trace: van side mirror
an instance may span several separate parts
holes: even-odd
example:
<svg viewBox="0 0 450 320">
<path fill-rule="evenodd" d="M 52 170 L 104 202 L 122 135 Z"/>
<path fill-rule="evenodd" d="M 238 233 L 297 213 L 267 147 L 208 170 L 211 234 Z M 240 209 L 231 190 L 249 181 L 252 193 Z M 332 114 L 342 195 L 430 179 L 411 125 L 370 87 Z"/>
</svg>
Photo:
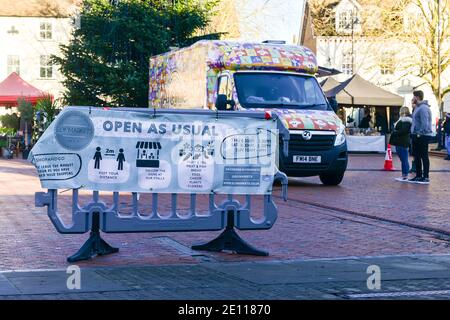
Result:
<svg viewBox="0 0 450 320">
<path fill-rule="evenodd" d="M 227 108 L 227 96 L 224 94 L 218 94 L 215 105 L 217 110 L 221 110 L 220 111 L 228 109 Z"/>
<path fill-rule="evenodd" d="M 216 101 L 216 109 L 222 111 L 230 110 L 234 110 L 234 108 L 236 104 L 234 100 L 233 99 L 229 100 L 228 100 L 226 95 L 224 94 L 218 94 Z M 231 108 L 229 110 L 227 107 L 228 104 Z"/>
</svg>

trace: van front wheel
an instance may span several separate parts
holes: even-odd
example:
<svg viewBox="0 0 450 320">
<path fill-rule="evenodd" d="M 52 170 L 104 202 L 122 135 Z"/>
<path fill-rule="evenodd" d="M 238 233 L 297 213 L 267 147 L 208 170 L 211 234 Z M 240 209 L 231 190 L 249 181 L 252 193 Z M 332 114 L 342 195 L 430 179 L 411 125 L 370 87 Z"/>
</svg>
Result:
<svg viewBox="0 0 450 320">
<path fill-rule="evenodd" d="M 324 185 L 331 185 L 335 186 L 340 184 L 342 182 L 344 175 L 345 171 L 340 171 L 335 173 L 329 174 L 324 174 L 319 176 L 319 177 L 321 181 Z"/>
</svg>

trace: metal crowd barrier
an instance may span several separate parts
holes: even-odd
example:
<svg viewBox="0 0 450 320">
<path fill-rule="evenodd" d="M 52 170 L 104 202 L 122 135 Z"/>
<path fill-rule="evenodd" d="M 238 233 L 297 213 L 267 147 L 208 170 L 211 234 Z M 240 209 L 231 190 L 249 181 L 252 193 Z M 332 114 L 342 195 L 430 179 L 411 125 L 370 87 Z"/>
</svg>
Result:
<svg viewBox="0 0 450 320">
<path fill-rule="evenodd" d="M 100 200 L 99 191 L 92 191 L 92 199 L 85 205 L 80 204 L 79 189 L 72 189 L 71 209 L 72 221 L 69 225 L 63 223 L 58 208 L 58 190 L 50 189 L 46 192 L 36 192 L 35 197 L 35 207 L 42 207 L 47 206 L 47 214 L 58 232 L 62 234 L 81 234 L 90 231 L 90 236 L 78 252 L 67 258 L 68 262 L 72 262 L 89 259 L 96 255 L 104 255 L 117 252 L 120 250 L 111 246 L 101 237 L 100 232 L 109 233 L 171 232 L 183 232 L 224 230 L 218 237 L 204 244 L 192 246 L 192 249 L 219 252 L 223 250 L 229 250 L 241 254 L 267 256 L 268 252 L 257 249 L 244 241 L 237 233 L 235 229 L 244 230 L 259 230 L 270 229 L 277 219 L 278 211 L 271 194 L 262 196 L 263 206 L 263 216 L 257 219 L 252 217 L 251 195 L 245 195 L 243 204 L 237 200 L 235 195 L 230 194 L 220 203 L 216 203 L 217 195 L 209 194 L 207 215 L 199 211 L 198 206 L 197 194 L 189 194 L 189 214 L 182 214 L 181 210 L 186 211 L 186 205 L 181 206 L 179 194 L 170 194 L 170 207 L 167 212 L 158 211 L 159 193 L 151 193 L 151 214 L 144 214 L 144 209 L 149 203 L 139 197 L 138 193 L 132 193 L 131 204 L 131 214 L 124 215 L 120 213 L 121 192 L 112 192 L 112 206 Z M 288 152 L 289 131 L 285 128 L 281 121 L 277 118 L 284 154 Z M 278 172 L 275 176 L 275 181 L 281 182 L 283 199 L 287 201 L 287 189 L 288 179 L 284 173 Z M 265 117 L 259 113 L 239 112 L 240 117 L 244 115 L 255 118 Z M 147 110 L 145 112 L 169 113 L 175 111 Z M 225 111 L 227 116 L 232 114 Z M 136 113 L 136 108 L 131 110 Z"/>
</svg>

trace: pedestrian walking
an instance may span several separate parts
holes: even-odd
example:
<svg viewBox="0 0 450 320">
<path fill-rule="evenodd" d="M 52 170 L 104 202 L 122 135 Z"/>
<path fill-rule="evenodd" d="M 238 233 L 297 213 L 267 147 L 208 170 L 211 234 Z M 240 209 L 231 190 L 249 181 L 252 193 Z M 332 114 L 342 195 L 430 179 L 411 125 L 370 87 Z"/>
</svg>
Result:
<svg viewBox="0 0 450 320">
<path fill-rule="evenodd" d="M 443 129 L 445 136 L 446 146 L 447 152 L 447 156 L 443 159 L 448 160 L 450 160 L 450 113 L 447 113 L 446 116 L 445 121 L 443 125 Z"/>
<path fill-rule="evenodd" d="M 402 182 L 407 182 L 408 180 L 409 167 L 408 150 L 410 143 L 410 133 L 412 122 L 411 114 L 407 106 L 403 106 L 400 110 L 400 117 L 398 121 L 394 124 L 394 129 L 391 135 L 390 140 L 390 144 L 396 146 L 396 152 L 401 161 L 402 175 L 401 177 L 394 179 Z"/>
<path fill-rule="evenodd" d="M 416 176 L 408 181 L 409 183 L 429 184 L 429 174 L 430 164 L 428 152 L 429 139 L 432 135 L 431 125 L 432 127 L 432 116 L 430 107 L 427 100 L 424 100 L 424 96 L 423 91 L 413 91 L 413 102 L 417 104 L 412 116 L 412 124 L 411 128 L 413 151 L 416 167 Z"/>
</svg>

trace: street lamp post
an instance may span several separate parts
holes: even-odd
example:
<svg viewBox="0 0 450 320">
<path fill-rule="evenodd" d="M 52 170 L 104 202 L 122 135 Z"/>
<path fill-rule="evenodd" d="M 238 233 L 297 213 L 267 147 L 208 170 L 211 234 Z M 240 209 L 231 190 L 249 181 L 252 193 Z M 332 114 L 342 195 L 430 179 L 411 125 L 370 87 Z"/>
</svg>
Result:
<svg viewBox="0 0 450 320">
<path fill-rule="evenodd" d="M 437 59 L 438 67 L 437 65 L 438 71 L 437 69 L 438 77 L 438 105 L 439 109 L 440 119 L 443 120 L 443 110 L 442 106 L 441 89 L 441 71 L 442 73 L 441 66 L 441 15 L 440 4 L 440 0 L 437 0 L 437 24 L 438 22 L 437 31 Z"/>
<path fill-rule="evenodd" d="M 438 91 L 437 104 L 438 102 L 440 124 L 437 129 L 437 130 L 441 130 L 441 125 L 444 117 L 443 112 L 441 86 L 441 71 L 442 73 L 441 66 L 441 11 L 440 0 L 437 0 L 437 78 Z M 440 131 L 437 133 L 438 141 L 437 149 L 442 149 L 443 147 L 441 135 Z"/>
<path fill-rule="evenodd" d="M 352 70 L 352 74 L 354 74 L 354 59 L 355 61 L 354 54 L 354 23 L 355 25 L 354 16 L 354 12 L 352 9 L 351 18 L 351 56 Z"/>
<path fill-rule="evenodd" d="M 350 24 L 347 23 L 346 27 L 349 28 L 350 26 L 351 30 L 351 60 L 352 74 L 356 73 L 355 72 L 355 63 L 354 44 L 354 31 L 355 25 L 359 24 L 359 20 L 357 15 L 354 10 L 351 10 L 351 14 L 350 19 L 351 19 Z"/>
</svg>

